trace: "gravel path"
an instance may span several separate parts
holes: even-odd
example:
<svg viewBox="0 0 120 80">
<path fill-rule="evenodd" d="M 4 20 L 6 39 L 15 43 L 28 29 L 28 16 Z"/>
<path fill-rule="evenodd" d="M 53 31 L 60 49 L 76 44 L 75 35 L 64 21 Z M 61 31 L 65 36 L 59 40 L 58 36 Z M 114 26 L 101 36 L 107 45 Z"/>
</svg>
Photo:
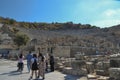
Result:
<svg viewBox="0 0 120 80">
<path fill-rule="evenodd" d="M 28 80 L 30 76 L 30 75 L 27 70 L 26 65 L 26 60 L 25 62 L 24 69 L 22 73 L 16 71 L 17 69 L 16 64 L 17 66 L 17 62 L 15 61 L 9 61 L 4 59 L 0 59 L 0 80 Z M 45 75 L 45 80 L 87 80 L 86 77 L 82 77 L 76 76 L 71 75 L 63 74 L 57 71 L 53 72 L 47 73 Z"/>
</svg>

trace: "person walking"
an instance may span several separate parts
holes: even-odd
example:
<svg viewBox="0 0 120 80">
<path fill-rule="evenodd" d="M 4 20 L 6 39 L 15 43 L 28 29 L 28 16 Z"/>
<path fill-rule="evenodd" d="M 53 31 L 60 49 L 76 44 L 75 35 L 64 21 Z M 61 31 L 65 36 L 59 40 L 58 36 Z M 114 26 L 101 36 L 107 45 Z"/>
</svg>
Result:
<svg viewBox="0 0 120 80">
<path fill-rule="evenodd" d="M 31 60 L 33 56 L 32 55 L 30 50 L 26 57 L 27 61 L 27 68 L 29 73 L 30 73 L 31 65 L 30 67 L 31 63 Z"/>
<path fill-rule="evenodd" d="M 37 73 L 38 67 L 37 63 L 38 63 L 37 55 L 35 54 L 33 54 L 33 58 L 31 60 L 31 66 L 32 72 L 30 78 L 31 79 L 32 79 L 34 74 L 35 74 L 35 78 L 37 79 Z"/>
<path fill-rule="evenodd" d="M 49 57 L 50 61 L 50 67 L 52 73 L 54 70 L 54 57 L 51 53 L 50 55 L 50 59 Z"/>
<path fill-rule="evenodd" d="M 49 66 L 48 68 L 49 62 L 49 55 L 50 54 L 46 53 L 45 58 L 46 67 L 45 71 L 48 72 L 48 70 Z"/>
<path fill-rule="evenodd" d="M 45 61 L 45 57 L 40 53 L 39 52 L 38 59 L 38 65 L 39 63 L 38 67 L 39 71 L 38 69 L 38 79 L 41 75 L 42 79 L 45 79 L 45 69 L 46 69 L 45 65 L 46 67 L 45 63 L 46 65 Z"/>
<path fill-rule="evenodd" d="M 17 67 L 18 65 L 18 70 L 16 70 L 22 72 L 23 70 L 24 65 L 23 61 L 24 57 L 22 53 L 21 53 L 18 58 L 18 63 Z"/>
</svg>

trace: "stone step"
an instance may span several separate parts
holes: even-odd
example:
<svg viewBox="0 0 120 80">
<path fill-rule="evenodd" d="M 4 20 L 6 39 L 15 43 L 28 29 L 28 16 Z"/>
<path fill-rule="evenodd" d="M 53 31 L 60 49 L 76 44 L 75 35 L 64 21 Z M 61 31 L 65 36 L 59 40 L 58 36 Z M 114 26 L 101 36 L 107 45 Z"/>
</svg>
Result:
<svg viewBox="0 0 120 80">
<path fill-rule="evenodd" d="M 87 75 L 88 80 L 97 80 L 97 76 L 90 74 Z"/>
<path fill-rule="evenodd" d="M 77 75 L 82 76 L 86 76 L 87 72 L 86 70 L 80 69 L 82 70 L 77 70 L 73 69 L 70 67 L 67 67 L 63 68 L 62 72 L 66 74 Z"/>
</svg>

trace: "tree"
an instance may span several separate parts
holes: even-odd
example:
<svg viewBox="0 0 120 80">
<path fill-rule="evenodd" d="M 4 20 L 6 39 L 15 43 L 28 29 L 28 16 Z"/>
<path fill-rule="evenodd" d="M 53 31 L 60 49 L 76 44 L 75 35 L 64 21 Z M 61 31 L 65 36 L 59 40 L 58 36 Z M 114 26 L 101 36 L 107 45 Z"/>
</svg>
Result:
<svg viewBox="0 0 120 80">
<path fill-rule="evenodd" d="M 29 41 L 29 37 L 27 35 L 23 34 L 17 34 L 14 39 L 15 44 L 19 47 L 23 45 L 27 45 L 25 44 Z"/>
<path fill-rule="evenodd" d="M 13 19 L 8 19 L 9 23 L 10 24 L 14 24 L 16 21 Z"/>
</svg>

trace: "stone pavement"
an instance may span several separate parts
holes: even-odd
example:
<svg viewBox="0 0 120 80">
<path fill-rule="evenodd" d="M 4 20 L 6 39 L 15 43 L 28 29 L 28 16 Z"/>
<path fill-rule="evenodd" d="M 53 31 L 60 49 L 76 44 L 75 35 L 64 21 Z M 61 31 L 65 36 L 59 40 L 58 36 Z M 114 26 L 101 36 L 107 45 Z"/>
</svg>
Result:
<svg viewBox="0 0 120 80">
<path fill-rule="evenodd" d="M 30 76 L 30 75 L 27 70 L 26 63 L 25 63 L 23 72 L 22 73 L 15 71 L 17 70 L 17 66 L 15 65 L 17 65 L 17 61 L 9 61 L 4 59 L 0 59 L 0 80 L 28 80 Z M 45 80 L 87 80 L 87 78 L 85 77 L 74 76 L 72 75 L 63 74 L 57 71 L 53 72 L 47 73 L 45 75 Z"/>
</svg>

